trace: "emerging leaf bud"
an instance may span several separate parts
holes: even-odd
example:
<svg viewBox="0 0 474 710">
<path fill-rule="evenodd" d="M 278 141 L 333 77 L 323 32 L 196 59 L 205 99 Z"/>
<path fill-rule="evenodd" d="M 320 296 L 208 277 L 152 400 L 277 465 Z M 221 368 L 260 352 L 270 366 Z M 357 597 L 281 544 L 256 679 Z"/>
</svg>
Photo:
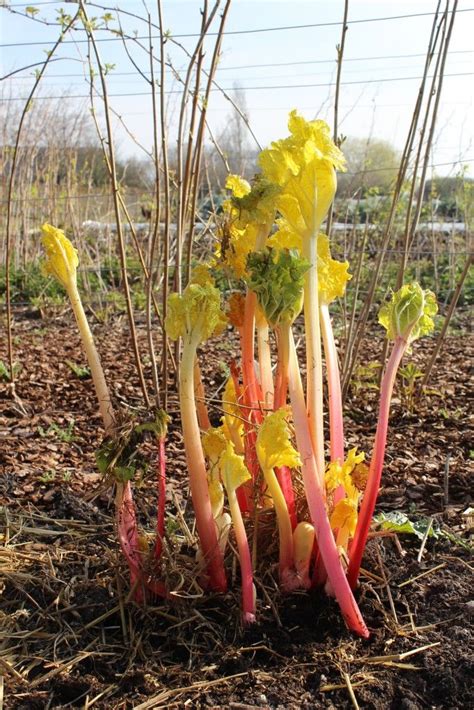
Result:
<svg viewBox="0 0 474 710">
<path fill-rule="evenodd" d="M 291 324 L 300 313 L 303 303 L 304 275 L 310 267 L 310 262 L 298 255 L 296 251 L 279 250 L 274 259 L 275 251 L 269 248 L 263 251 L 250 253 L 247 260 L 247 269 L 249 274 L 248 285 L 256 294 L 261 308 L 269 324 L 274 327 L 284 323 Z"/>
<path fill-rule="evenodd" d="M 46 261 L 44 265 L 44 270 L 48 273 L 56 277 L 63 286 L 67 290 L 76 285 L 76 273 L 79 260 L 78 261 L 77 251 L 61 229 L 56 228 L 49 224 L 45 223 L 42 227 L 42 243 L 46 253 Z"/>
<path fill-rule="evenodd" d="M 390 302 L 382 306 L 379 312 L 379 322 L 387 331 L 387 337 L 392 340 L 400 338 L 410 343 L 422 336 L 430 333 L 434 328 L 434 322 L 432 317 L 436 314 L 438 309 L 435 295 L 430 291 L 424 291 L 418 283 L 404 285 L 396 292 L 392 294 L 392 298 Z"/>
<path fill-rule="evenodd" d="M 296 527 L 293 533 L 294 555 L 294 561 L 296 570 L 300 578 L 303 588 L 309 588 L 311 583 L 309 575 L 309 568 L 314 544 L 315 536 L 314 527 L 307 522 L 300 522 Z"/>
<path fill-rule="evenodd" d="M 226 320 L 220 306 L 220 292 L 209 283 L 202 285 L 195 283 L 189 283 L 182 295 L 175 293 L 171 294 L 168 300 L 168 311 L 165 323 L 166 330 L 170 338 L 175 340 L 181 337 L 192 338 L 202 343 L 214 334 L 221 332 L 225 326 Z"/>
</svg>

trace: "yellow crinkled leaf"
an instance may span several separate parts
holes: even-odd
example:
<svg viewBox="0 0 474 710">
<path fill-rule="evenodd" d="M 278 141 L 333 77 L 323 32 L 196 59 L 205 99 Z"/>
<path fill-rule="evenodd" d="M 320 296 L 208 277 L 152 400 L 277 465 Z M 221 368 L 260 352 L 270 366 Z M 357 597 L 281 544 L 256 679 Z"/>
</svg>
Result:
<svg viewBox="0 0 474 710">
<path fill-rule="evenodd" d="M 276 220 L 278 230 L 271 235 L 267 241 L 268 248 L 269 247 L 277 249 L 298 250 L 300 253 L 302 250 L 302 239 L 300 234 L 290 227 L 287 221 L 282 218 Z"/>
<path fill-rule="evenodd" d="M 343 470 L 341 465 L 338 461 L 330 462 L 325 475 L 326 490 L 327 488 L 328 493 L 331 493 L 339 487 L 339 486 L 344 485 L 344 481 Z"/>
<path fill-rule="evenodd" d="M 203 450 L 205 454 L 212 466 L 218 462 L 219 458 L 225 449 L 227 444 L 227 441 L 222 427 L 211 427 L 202 435 L 202 442 Z"/>
<path fill-rule="evenodd" d="M 202 285 L 191 283 L 184 290 L 182 295 L 175 293 L 171 294 L 168 299 L 168 310 L 165 325 L 166 330 L 170 338 L 174 340 L 180 337 L 194 338 L 200 343 L 215 334 L 221 332 L 226 322 L 225 316 L 222 311 L 220 303 L 221 299 L 219 291 L 210 284 Z"/>
<path fill-rule="evenodd" d="M 238 198 L 241 198 L 250 193 L 251 187 L 247 180 L 237 175 L 231 174 L 227 176 L 225 185 L 226 189 L 231 190 L 234 196 Z"/>
<path fill-rule="evenodd" d="M 209 494 L 211 505 L 212 512 L 214 519 L 218 519 L 222 514 L 223 509 L 224 505 L 224 495 L 223 488 L 222 484 L 218 478 L 212 478 L 208 483 Z"/>
<path fill-rule="evenodd" d="M 261 468 L 266 470 L 284 466 L 291 468 L 297 467 L 301 465 L 301 460 L 299 454 L 293 446 L 290 439 L 290 432 L 287 420 L 289 412 L 288 407 L 283 407 L 278 410 L 268 415 L 264 420 L 259 429 L 256 445 L 257 454 Z"/>
<path fill-rule="evenodd" d="M 260 166 L 265 177 L 280 186 L 281 192 L 277 199 L 278 208 L 291 227 L 304 238 L 314 236 L 328 211 L 335 194 L 337 184 L 335 169 L 344 169 L 345 163 L 343 155 L 331 139 L 330 130 L 324 121 L 307 121 L 292 110 L 289 119 L 290 136 L 286 138 L 272 143 L 270 147 L 262 152 L 259 157 Z"/>
<path fill-rule="evenodd" d="M 357 511 L 357 506 L 352 503 L 347 497 L 338 502 L 333 511 L 330 518 L 330 523 L 333 530 L 338 529 L 342 537 L 347 538 L 354 536 L 357 525 L 358 514 Z"/>
<path fill-rule="evenodd" d="M 259 224 L 250 223 L 245 227 L 241 229 L 233 224 L 227 227 L 227 242 L 224 249 L 224 240 L 217 244 L 215 253 L 218 261 L 229 268 L 237 279 L 243 278 L 246 273 L 246 265 L 248 254 L 255 250 L 257 237 L 259 232 Z"/>
<path fill-rule="evenodd" d="M 344 295 L 346 284 L 353 277 L 348 272 L 349 264 L 347 261 L 343 262 L 339 262 L 331 257 L 329 237 L 321 232 L 318 236 L 317 248 L 318 256 L 318 286 L 320 302 L 324 304 L 328 304 Z"/>
<path fill-rule="evenodd" d="M 295 108 L 290 114 L 288 123 L 288 127 L 292 135 L 300 144 L 307 141 L 311 141 L 314 146 L 314 150 L 318 152 L 319 156 L 331 160 L 332 164 L 339 170 L 345 170 L 346 165 L 344 156 L 340 150 L 335 144 L 332 139 L 330 126 L 324 121 L 319 119 L 311 121 L 308 121 L 298 114 Z"/>
<path fill-rule="evenodd" d="M 365 455 L 363 452 L 357 454 L 357 447 L 355 447 L 348 452 L 347 457 L 344 462 L 336 461 L 329 464 L 325 477 L 326 488 L 328 493 L 334 492 L 339 486 L 343 486 L 348 498 L 357 505 L 360 493 L 352 479 L 352 473 L 357 466 L 363 462 Z"/>
<path fill-rule="evenodd" d="M 236 452 L 240 454 L 244 451 L 244 442 L 243 438 L 244 428 L 243 422 L 240 416 L 240 410 L 237 399 L 233 378 L 229 377 L 225 386 L 222 398 L 222 407 L 225 415 L 221 419 L 225 437 L 233 442 Z"/>
<path fill-rule="evenodd" d="M 49 224 L 45 223 L 42 227 L 42 236 L 41 240 L 46 253 L 46 260 L 44 264 L 44 268 L 46 272 L 56 277 L 61 284 L 67 289 L 76 284 L 77 272 L 77 267 L 79 262 L 77 251 L 61 229 L 59 229 Z"/>
<path fill-rule="evenodd" d="M 234 491 L 247 481 L 251 479 L 251 475 L 248 470 L 244 462 L 244 457 L 235 453 L 232 443 L 228 442 L 225 450 L 220 459 L 221 474 L 224 485 L 228 493 Z"/>
<path fill-rule="evenodd" d="M 230 376 L 227 381 L 222 396 L 222 406 L 226 417 L 230 417 L 235 420 L 241 425 L 243 423 L 238 418 L 240 415 L 240 409 L 238 404 L 236 391 L 233 378 Z"/>
<path fill-rule="evenodd" d="M 357 465 L 365 460 L 365 453 L 363 452 L 357 453 L 357 447 L 353 447 L 355 448 L 350 449 L 345 460 L 343 464 L 344 473 L 348 474 L 352 473 L 352 472 Z"/>
<path fill-rule="evenodd" d="M 191 276 L 190 282 L 202 286 L 209 285 L 214 286 L 215 284 L 214 278 L 212 276 L 210 270 L 210 264 L 200 263 L 194 267 L 192 271 Z"/>
</svg>

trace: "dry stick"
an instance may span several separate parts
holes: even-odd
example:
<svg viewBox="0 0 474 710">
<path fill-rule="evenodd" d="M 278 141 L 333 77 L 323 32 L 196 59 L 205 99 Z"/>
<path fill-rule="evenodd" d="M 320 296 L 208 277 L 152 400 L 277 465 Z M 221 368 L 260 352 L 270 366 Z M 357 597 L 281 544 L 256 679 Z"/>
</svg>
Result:
<svg viewBox="0 0 474 710">
<path fill-rule="evenodd" d="M 470 254 L 467 259 L 462 273 L 450 303 L 448 309 L 442 328 L 439 334 L 431 357 L 426 367 L 424 376 L 420 384 L 419 393 L 421 393 L 426 386 L 432 371 L 433 366 L 440 351 L 450 322 L 469 271 L 474 259 L 474 255 Z"/>
<path fill-rule="evenodd" d="M 150 403 L 147 388 L 143 373 L 138 345 L 128 279 L 125 244 L 122 228 L 122 224 L 120 210 L 119 189 L 117 178 L 113 137 L 113 133 L 110 116 L 107 87 L 102 62 L 85 7 L 84 0 L 79 0 L 85 29 L 94 51 L 101 83 L 108 142 L 108 158 L 110 166 L 110 175 L 112 186 L 120 258 L 124 292 L 135 363 L 145 404 L 149 409 Z"/>
<path fill-rule="evenodd" d="M 364 255 L 368 234 L 368 216 L 367 216 L 365 228 L 360 252 L 353 281 L 355 288 L 353 292 L 353 300 L 345 344 L 344 355 L 344 365 L 346 361 L 346 354 L 351 348 L 353 343 L 353 339 L 357 302 L 361 281 L 362 268 L 364 260 Z"/>
<path fill-rule="evenodd" d="M 160 188 L 159 155 L 157 129 L 158 123 L 154 72 L 153 51 L 151 27 L 151 17 L 148 12 L 149 40 L 150 80 L 150 84 L 152 103 L 153 127 L 153 155 L 155 167 L 155 216 L 154 227 L 151 234 L 148 263 L 148 277 L 146 280 L 146 323 L 155 392 L 157 406 L 160 407 L 160 389 L 156 357 L 154 347 L 152 331 L 151 312 L 151 305 L 153 293 L 152 290 L 154 279 L 152 278 L 153 272 L 153 264 L 159 230 L 160 218 L 161 214 L 160 207 Z M 164 323 L 161 324 L 162 340 L 164 336 Z"/>
<path fill-rule="evenodd" d="M 438 52 L 424 119 L 419 138 L 419 144 L 412 175 L 412 181 L 405 223 L 405 235 L 400 266 L 397 278 L 396 291 L 403 285 L 405 269 L 407 265 L 410 248 L 418 223 L 423 200 L 424 187 L 432 142 L 441 92 L 445 62 L 453 23 L 446 37 L 447 13 L 447 8 L 437 29 L 438 34 L 443 27 L 441 43 L 442 51 Z M 436 96 L 435 104 L 431 116 L 431 125 L 427 142 L 424 146 L 424 140 L 430 116 L 432 99 Z M 417 185 L 417 175 L 423 149 L 424 148 L 424 155 L 422 173 L 419 185 Z M 418 196 L 416 202 L 415 214 L 410 223 L 416 187 L 418 187 Z M 452 18 L 453 22 L 455 9 L 454 7 Z"/>
<path fill-rule="evenodd" d="M 160 219 L 160 188 L 158 142 L 156 133 L 157 121 L 156 96 L 154 74 L 152 37 L 151 32 L 151 18 L 148 13 L 149 46 L 148 51 L 150 63 L 150 78 L 148 78 L 135 61 L 129 51 L 124 33 L 121 35 L 124 49 L 130 61 L 138 73 L 149 85 L 151 90 L 153 119 L 153 154 L 146 150 L 136 139 L 119 115 L 118 118 L 128 134 L 136 144 L 143 149 L 153 162 L 155 167 L 156 211 L 154 225 L 151 235 L 147 266 L 145 262 L 134 225 L 122 195 L 119 193 L 120 203 L 128 222 L 133 240 L 144 276 L 146 291 L 146 321 L 148 348 L 152 367 L 152 377 L 154 386 L 156 403 L 158 408 L 160 407 L 160 388 L 157 364 L 152 332 L 151 313 L 151 304 L 153 303 L 154 311 L 160 325 L 163 339 L 164 329 L 164 322 L 161 315 L 156 297 L 152 290 L 155 279 L 153 279 L 153 258 L 156 248 Z M 170 348 L 171 360 L 176 373 L 177 367 Z M 111 109 L 116 116 L 115 110 Z"/>
<path fill-rule="evenodd" d="M 188 132 L 188 140 L 184 178 L 183 193 L 184 197 L 183 202 L 182 227 L 184 233 L 189 219 L 188 243 L 186 247 L 186 235 L 183 233 L 183 250 L 186 254 L 185 286 L 191 280 L 191 265 L 194 225 L 196 217 L 195 212 L 197 200 L 197 192 L 193 190 L 194 181 L 192 180 L 193 160 L 194 151 L 193 148 L 195 125 L 199 108 L 198 104 L 202 66 L 204 59 L 204 52 L 200 51 L 198 61 L 196 67 L 196 75 L 195 88 L 192 97 L 192 109 Z"/>
<path fill-rule="evenodd" d="M 202 14 L 201 33 L 196 47 L 190 59 L 187 74 L 183 86 L 183 93 L 180 119 L 180 144 L 182 139 L 181 134 L 181 124 L 184 131 L 184 109 L 188 99 L 188 93 L 192 98 L 191 116 L 188 127 L 188 139 L 186 151 L 186 160 L 182 183 L 179 184 L 179 211 L 180 219 L 179 238 L 184 244 L 184 232 L 187 218 L 190 220 L 190 235 L 193 229 L 196 200 L 196 196 L 193 191 L 193 175 L 194 137 L 199 106 L 199 95 L 204 58 L 203 43 L 206 35 L 218 9 L 219 2 L 216 2 L 208 18 L 206 1 Z M 189 282 L 191 269 L 191 256 L 192 244 L 187 249 L 186 282 Z M 190 80 L 192 68 L 198 57 L 196 62 L 194 91 L 190 91 Z M 201 138 L 198 133 L 197 146 Z M 190 199 L 194 208 L 190 207 Z M 183 125 L 181 123 L 183 117 Z"/>
<path fill-rule="evenodd" d="M 387 222 L 364 305 L 359 317 L 353 343 L 346 351 L 344 360 L 343 389 L 343 398 L 346 396 L 371 309 L 380 273 L 391 236 L 396 214 L 396 210 L 403 186 L 408 167 L 410 155 L 412 150 L 419 120 L 428 76 L 429 62 L 425 63 L 424 71 L 403 152 Z M 429 57 L 434 53 L 436 32 L 438 17 L 438 9 L 433 21 L 427 52 Z"/>
<path fill-rule="evenodd" d="M 449 0 L 447 0 L 446 7 L 436 31 L 434 45 L 435 47 L 442 27 L 441 44 L 442 51 L 438 52 L 424 117 L 418 141 L 418 148 L 411 178 L 411 185 L 405 222 L 405 235 L 396 284 L 396 291 L 403 285 L 405 271 L 408 262 L 408 258 L 421 211 L 426 173 L 430 156 L 430 150 L 436 121 L 443 76 L 444 67 L 450 34 L 446 37 L 446 28 L 449 4 Z M 386 360 L 390 341 L 385 340 L 381 357 L 381 365 L 379 376 L 379 384 L 380 386 L 383 370 L 383 366 Z M 423 150 L 424 152 L 422 175 L 418 185 L 417 181 L 418 170 Z M 411 219 L 416 187 L 419 190 L 416 203 L 415 216 Z M 431 126 L 428 141 L 424 145 L 424 139 L 431 114 Z M 434 48 L 431 55 L 427 55 L 425 66 L 429 65 L 434 53 Z M 432 113 L 431 106 L 434 95 L 437 98 Z M 442 0 L 438 0 L 438 9 Z M 438 81 L 438 89 L 435 88 Z"/>
<path fill-rule="evenodd" d="M 447 33 L 444 39 L 444 43 L 441 60 L 441 66 L 439 70 L 439 77 L 436 89 L 433 87 L 432 92 L 436 94 L 431 124 L 428 137 L 427 144 L 419 189 L 419 195 L 416 207 L 416 213 L 412 223 L 409 237 L 411 246 L 415 236 L 415 232 L 421 212 L 423 201 L 424 188 L 425 184 L 429 161 L 429 154 L 433 141 L 439 107 L 441 98 L 445 72 L 445 67 L 455 19 L 458 2 L 458 0 L 455 0 Z"/>
<path fill-rule="evenodd" d="M 210 93 L 219 58 L 225 24 L 228 12 L 230 8 L 231 0 L 227 0 L 226 4 L 223 10 L 211 61 L 211 66 L 208 73 L 208 80 L 199 123 L 197 140 L 193 158 L 193 170 L 192 201 L 190 209 L 190 227 L 188 237 L 187 259 L 188 261 L 188 279 L 191 260 L 194 231 L 194 217 L 196 210 L 197 198 L 199 186 L 202 151 L 204 140 L 204 135 L 206 124 L 207 108 L 209 101 Z"/>
<path fill-rule="evenodd" d="M 336 46 L 337 54 L 337 69 L 335 93 L 334 114 L 333 135 L 334 143 L 340 148 L 341 142 L 338 137 L 339 100 L 344 51 L 346 34 L 348 29 L 347 21 L 349 5 L 349 0 L 345 0 L 344 5 L 344 12 L 341 35 L 341 44 Z M 326 227 L 326 233 L 331 237 L 331 232 L 333 219 L 334 203 L 332 203 L 329 210 Z"/>
<path fill-rule="evenodd" d="M 352 705 L 355 710 L 360 710 L 360 707 L 357 701 L 353 688 L 351 681 L 350 676 L 347 672 L 343 672 L 343 677 L 349 694 Z"/>
<path fill-rule="evenodd" d="M 263 149 L 252 129 L 248 118 L 232 98 L 220 85 L 213 77 L 212 82 L 213 85 L 231 105 L 244 123 L 259 151 Z M 171 37 L 170 41 L 181 49 L 189 58 L 191 55 L 182 44 L 175 39 Z M 203 69 L 203 73 L 207 76 L 209 76 L 209 72 Z M 231 0 L 227 0 L 229 7 Z"/>
<path fill-rule="evenodd" d="M 425 531 L 420 547 L 417 557 L 417 562 L 420 563 L 422 559 L 423 554 L 427 541 L 428 538 L 433 526 L 434 519 L 432 516 L 429 521 L 428 525 Z"/>
<path fill-rule="evenodd" d="M 159 20 L 160 46 L 160 114 L 163 166 L 164 178 L 165 212 L 164 249 L 163 260 L 164 264 L 163 271 L 163 280 L 162 305 L 163 321 L 166 321 L 167 311 L 168 288 L 169 274 L 170 240 L 170 221 L 171 215 L 170 192 L 170 177 L 168 157 L 168 148 L 166 118 L 165 95 L 165 65 L 164 46 L 166 39 L 163 29 L 163 21 L 161 0 L 157 0 L 157 5 Z M 163 349 L 162 372 L 164 391 L 164 408 L 167 409 L 168 389 L 168 360 L 167 353 L 169 341 L 165 328 L 163 331 Z"/>
<path fill-rule="evenodd" d="M 377 543 L 376 548 L 377 560 L 385 585 L 390 606 L 395 623 L 399 626 L 399 622 L 395 606 L 388 579 L 386 574 L 381 555 L 379 546 Z"/>
<path fill-rule="evenodd" d="M 31 108 L 31 102 L 49 63 L 68 31 L 73 26 L 80 14 L 79 9 L 70 21 L 63 29 L 58 39 L 48 53 L 46 59 L 37 75 L 22 112 L 19 123 L 14 147 L 7 192 L 7 209 L 5 235 L 5 268 L 6 294 L 7 338 L 7 344 L 10 380 L 13 392 L 15 377 L 14 372 L 12 330 L 11 297 L 10 272 L 11 250 L 11 229 L 12 201 L 15 172 L 18 157 L 20 140 L 24 123 L 28 112 Z"/>
<path fill-rule="evenodd" d="M 177 148 L 177 184 L 178 188 L 177 215 L 177 244 L 175 265 L 174 284 L 175 290 L 180 294 L 182 289 L 182 280 L 181 269 L 182 263 L 183 229 L 185 217 L 187 210 L 189 178 L 189 173 L 191 166 L 192 142 L 193 130 L 196 118 L 196 106 L 198 99 L 202 61 L 202 47 L 206 34 L 218 8 L 219 1 L 214 6 L 208 19 L 207 16 L 207 2 L 205 2 L 202 18 L 201 32 L 196 46 L 190 58 L 186 74 L 180 107 Z M 195 88 L 188 134 L 188 142 L 185 174 L 183 177 L 183 146 L 186 110 L 190 93 L 190 85 L 194 66 L 199 56 L 196 74 Z"/>
</svg>

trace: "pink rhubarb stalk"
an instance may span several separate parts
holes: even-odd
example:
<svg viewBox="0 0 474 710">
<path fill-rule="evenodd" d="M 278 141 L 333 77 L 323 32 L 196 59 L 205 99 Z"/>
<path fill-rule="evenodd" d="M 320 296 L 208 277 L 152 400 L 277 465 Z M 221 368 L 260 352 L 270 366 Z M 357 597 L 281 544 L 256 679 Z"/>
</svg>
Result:
<svg viewBox="0 0 474 710">
<path fill-rule="evenodd" d="M 209 577 L 209 587 L 216 591 L 225 592 L 227 588 L 227 584 L 222 555 L 218 542 L 217 529 L 213 518 L 208 486 L 206 466 L 201 442 L 201 438 L 197 416 L 194 389 L 194 363 L 199 338 L 184 340 L 180 372 L 179 389 L 183 432 L 191 495 L 196 518 L 196 525 Z"/>
<path fill-rule="evenodd" d="M 271 411 L 273 408 L 274 394 L 274 387 L 271 362 L 270 336 L 268 324 L 257 321 L 257 339 L 260 380 L 262 392 L 264 409 Z"/>
<path fill-rule="evenodd" d="M 274 412 L 286 405 L 287 400 L 288 384 L 289 350 L 287 345 L 288 339 L 281 331 L 279 327 L 275 329 L 278 353 L 277 374 L 277 384 L 275 392 L 274 405 Z M 290 469 L 287 467 L 281 467 L 276 469 L 276 475 L 284 496 L 291 522 L 292 530 L 296 529 L 297 521 L 295 498 Z"/>
<path fill-rule="evenodd" d="M 380 485 L 385 453 L 391 399 L 397 371 L 404 353 L 409 344 L 399 336 L 396 340 L 383 377 L 380 396 L 379 415 L 373 452 L 365 492 L 359 514 L 356 531 L 350 549 L 350 561 L 348 569 L 348 580 L 352 590 L 356 587 L 363 555 L 374 511 Z"/>
<path fill-rule="evenodd" d="M 244 626 L 255 622 L 255 598 L 251 557 L 247 536 L 241 512 L 235 489 L 227 488 L 228 501 L 237 545 L 241 571 L 242 599 L 242 613 Z"/>
<path fill-rule="evenodd" d="M 331 462 L 338 461 L 342 464 L 344 460 L 344 432 L 342 399 L 340 377 L 338 359 L 328 305 L 321 303 L 320 308 L 320 320 L 326 364 L 328 388 L 329 410 L 330 440 L 330 456 Z M 334 506 L 345 496 L 344 486 L 339 486 L 334 492 Z"/>
<path fill-rule="evenodd" d="M 196 356 L 194 364 L 194 372 L 195 392 L 197 413 L 199 425 L 202 431 L 207 431 L 211 426 L 208 414 L 208 411 L 205 399 L 205 391 L 198 359 Z"/>
<path fill-rule="evenodd" d="M 329 521 L 325 503 L 325 497 L 315 459 L 312 440 L 309 428 L 303 389 L 297 361 L 296 349 L 288 328 L 288 338 L 291 338 L 290 349 L 289 386 L 297 444 L 302 463 L 302 470 L 306 496 L 311 517 L 319 549 L 328 577 L 344 618 L 348 627 L 361 637 L 368 638 L 369 633 L 347 580 L 339 555 Z"/>
<path fill-rule="evenodd" d="M 330 438 L 330 453 L 331 461 L 344 461 L 344 436 L 342 402 L 340 379 L 337 351 L 336 349 L 328 305 L 321 303 L 320 310 L 320 320 L 325 356 L 328 384 L 329 406 Z"/>
</svg>

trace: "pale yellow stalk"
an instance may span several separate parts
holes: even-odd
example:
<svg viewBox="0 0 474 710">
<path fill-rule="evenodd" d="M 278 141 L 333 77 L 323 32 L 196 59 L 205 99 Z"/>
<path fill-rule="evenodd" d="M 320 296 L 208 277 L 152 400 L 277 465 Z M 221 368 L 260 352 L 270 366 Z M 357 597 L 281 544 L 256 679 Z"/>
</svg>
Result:
<svg viewBox="0 0 474 710">
<path fill-rule="evenodd" d="M 319 224 L 315 235 L 303 241 L 303 254 L 312 266 L 305 276 L 304 299 L 304 307 L 306 342 L 307 378 L 307 387 L 306 400 L 310 433 L 320 481 L 324 479 L 325 462 L 324 455 L 323 393 L 323 377 L 321 339 L 319 309 L 317 254 L 317 236 L 319 229 Z"/>
<path fill-rule="evenodd" d="M 79 292 L 75 284 L 71 284 L 67 289 L 68 294 L 73 312 L 80 332 L 82 344 L 85 351 L 97 397 L 100 411 L 104 424 L 105 431 L 108 435 L 112 434 L 114 427 L 114 415 L 110 395 L 99 356 L 82 303 Z"/>
</svg>

